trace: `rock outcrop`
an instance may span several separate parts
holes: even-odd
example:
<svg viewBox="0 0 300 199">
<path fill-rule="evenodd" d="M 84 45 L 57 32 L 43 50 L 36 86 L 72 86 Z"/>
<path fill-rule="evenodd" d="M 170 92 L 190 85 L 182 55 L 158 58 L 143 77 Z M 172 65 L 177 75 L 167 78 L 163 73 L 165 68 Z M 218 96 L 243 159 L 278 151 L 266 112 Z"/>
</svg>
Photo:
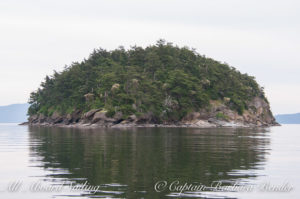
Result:
<svg viewBox="0 0 300 199">
<path fill-rule="evenodd" d="M 226 105 L 227 99 L 223 101 L 210 101 L 210 106 L 207 107 L 196 112 L 189 112 L 181 121 L 162 123 L 164 124 L 158 123 L 153 119 L 153 113 L 148 113 L 140 116 L 130 115 L 126 117 L 120 112 L 118 112 L 112 117 L 107 117 L 107 111 L 103 109 L 93 109 L 85 113 L 77 110 L 70 114 L 65 115 L 61 115 L 55 111 L 50 117 L 47 117 L 42 114 L 38 114 L 34 115 L 29 118 L 29 125 L 45 125 L 87 127 L 123 127 L 146 126 L 192 127 L 204 128 L 219 127 L 253 127 L 279 125 L 278 124 L 273 116 L 268 103 L 262 98 L 256 97 L 247 103 L 248 109 L 241 114 L 231 109 Z"/>
</svg>

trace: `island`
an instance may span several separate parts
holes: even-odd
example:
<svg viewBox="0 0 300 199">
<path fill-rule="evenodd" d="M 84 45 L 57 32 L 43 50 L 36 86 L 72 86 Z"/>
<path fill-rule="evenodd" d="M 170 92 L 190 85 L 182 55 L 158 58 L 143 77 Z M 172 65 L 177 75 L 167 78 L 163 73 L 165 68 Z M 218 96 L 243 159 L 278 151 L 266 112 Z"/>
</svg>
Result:
<svg viewBox="0 0 300 199">
<path fill-rule="evenodd" d="M 215 127 L 253 127 L 278 125 L 270 109 L 269 103 L 264 93 L 264 88 L 259 86 L 254 77 L 242 73 L 225 63 L 219 62 L 200 54 L 194 49 L 187 47 L 179 47 L 164 40 L 158 40 L 156 44 L 145 48 L 136 46 L 126 49 L 122 46 L 117 49 L 110 51 L 101 48 L 93 51 L 88 58 L 80 62 L 75 62 L 65 67 L 63 71 L 59 72 L 54 71 L 53 76 L 47 76 L 38 89 L 30 94 L 28 114 L 28 125 L 79 127 L 150 127 L 154 126 L 169 127 L 196 127 L 200 128 Z"/>
</svg>

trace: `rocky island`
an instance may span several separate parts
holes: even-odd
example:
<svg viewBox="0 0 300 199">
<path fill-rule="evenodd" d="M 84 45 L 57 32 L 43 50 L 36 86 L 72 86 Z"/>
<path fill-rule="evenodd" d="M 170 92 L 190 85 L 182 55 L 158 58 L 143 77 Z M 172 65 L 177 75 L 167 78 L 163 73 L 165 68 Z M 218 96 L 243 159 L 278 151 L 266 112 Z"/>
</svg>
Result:
<svg viewBox="0 0 300 199">
<path fill-rule="evenodd" d="M 270 108 L 269 103 L 265 96 L 263 88 L 258 85 L 254 77 L 239 72 L 235 68 L 199 54 L 193 49 L 186 47 L 181 48 L 163 40 L 159 40 L 156 44 L 145 48 L 135 46 L 128 50 L 121 47 L 115 50 L 109 51 L 102 49 L 96 49 L 85 61 L 72 63 L 61 72 L 56 72 L 51 76 L 47 76 L 37 91 L 31 93 L 29 101 L 30 105 L 28 112 L 29 118 L 28 125 L 41 125 L 79 127 L 116 127 L 149 126 L 192 127 L 221 127 L 228 126 L 249 127 L 277 125 Z"/>
</svg>

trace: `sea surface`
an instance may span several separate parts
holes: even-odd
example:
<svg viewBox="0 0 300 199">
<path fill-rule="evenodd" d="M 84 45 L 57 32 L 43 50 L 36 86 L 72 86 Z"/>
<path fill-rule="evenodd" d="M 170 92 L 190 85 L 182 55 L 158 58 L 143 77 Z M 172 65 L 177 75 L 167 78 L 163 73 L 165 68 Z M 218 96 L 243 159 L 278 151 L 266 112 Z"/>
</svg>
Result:
<svg viewBox="0 0 300 199">
<path fill-rule="evenodd" d="M 179 128 L 142 128 L 120 129 L 94 129 L 86 130 L 51 127 L 37 127 L 19 126 L 15 124 L 0 124 L 0 198 L 42 199 L 47 198 L 168 198 L 251 198 L 259 199 L 274 198 L 283 198 L 296 199 L 300 198 L 300 125 L 285 125 L 277 127 L 249 129 L 229 128 L 205 129 Z"/>
</svg>

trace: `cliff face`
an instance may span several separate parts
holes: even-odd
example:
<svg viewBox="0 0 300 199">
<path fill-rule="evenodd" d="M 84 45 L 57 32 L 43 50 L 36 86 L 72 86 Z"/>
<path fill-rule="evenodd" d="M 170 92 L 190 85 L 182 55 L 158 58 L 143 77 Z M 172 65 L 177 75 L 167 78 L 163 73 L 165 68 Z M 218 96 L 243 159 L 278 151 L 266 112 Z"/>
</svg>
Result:
<svg viewBox="0 0 300 199">
<path fill-rule="evenodd" d="M 256 97 L 247 103 L 248 109 L 243 112 L 243 114 L 239 114 L 238 112 L 231 109 L 224 103 L 217 101 L 211 101 L 210 103 L 211 105 L 209 109 L 203 109 L 199 112 L 194 112 L 189 114 L 184 118 L 183 122 L 190 124 L 195 124 L 199 126 L 239 126 L 243 127 L 262 126 L 266 126 L 279 125 L 275 120 L 271 111 L 268 103 L 263 98 Z"/>
<path fill-rule="evenodd" d="M 193 50 L 178 47 L 160 40 L 156 45 L 145 48 L 137 47 L 127 50 L 122 48 L 111 51 L 100 49 L 93 52 L 89 58 L 80 63 L 74 63 L 60 73 L 56 72 L 51 77 L 47 76 L 39 89 L 31 94 L 29 101 L 31 105 L 28 111 L 30 117 L 28 121 L 32 124 L 71 125 L 116 126 L 132 126 L 149 124 L 166 125 L 174 125 L 204 127 L 227 126 L 259 126 L 272 125 L 276 123 L 262 89 L 256 82 L 254 77 L 241 73 L 231 66 L 200 55 Z"/>
</svg>

